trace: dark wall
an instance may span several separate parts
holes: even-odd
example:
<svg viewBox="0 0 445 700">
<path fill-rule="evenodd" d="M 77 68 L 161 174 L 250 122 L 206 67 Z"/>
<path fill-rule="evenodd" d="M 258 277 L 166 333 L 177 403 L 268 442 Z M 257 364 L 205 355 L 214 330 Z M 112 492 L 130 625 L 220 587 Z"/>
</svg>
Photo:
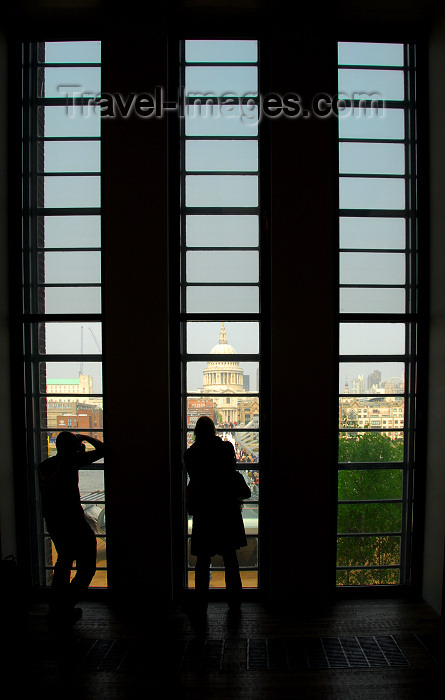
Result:
<svg viewBox="0 0 445 700">
<path fill-rule="evenodd" d="M 141 119 L 133 114 L 129 118 L 104 119 L 102 134 L 103 276 L 106 433 L 110 448 L 109 469 L 106 476 L 107 496 L 107 526 L 112 544 L 109 548 L 109 584 L 115 594 L 158 591 L 168 599 L 171 595 L 169 428 L 168 268 L 167 128 L 166 119 Z M 158 31 L 136 37 L 130 32 L 107 36 L 103 41 L 103 93 L 119 93 L 126 99 L 130 93 L 153 92 L 155 85 L 166 85 L 167 44 L 164 32 Z"/>
</svg>

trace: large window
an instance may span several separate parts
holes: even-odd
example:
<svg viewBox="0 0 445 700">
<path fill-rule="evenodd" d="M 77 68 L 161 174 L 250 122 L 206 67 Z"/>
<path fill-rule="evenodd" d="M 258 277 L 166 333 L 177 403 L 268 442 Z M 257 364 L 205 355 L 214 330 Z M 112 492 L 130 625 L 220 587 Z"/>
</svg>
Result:
<svg viewBox="0 0 445 700">
<path fill-rule="evenodd" d="M 31 470 L 30 481 L 35 497 L 34 579 L 37 585 L 50 585 L 56 556 L 40 513 L 37 468 L 39 461 L 55 453 L 55 438 L 64 429 L 102 439 L 103 428 L 101 311 L 100 136 L 100 117 L 93 104 L 100 92 L 100 42 L 34 42 L 24 47 L 23 182 L 23 257 L 24 285 L 23 310 L 25 373 L 27 404 L 28 458 Z M 80 493 L 85 514 L 98 536 L 98 569 L 91 585 L 98 587 L 106 586 L 106 540 L 103 462 L 80 472 Z"/>
<path fill-rule="evenodd" d="M 415 370 L 417 305 L 416 266 L 417 239 L 416 218 L 416 151 L 414 109 L 414 48 L 401 44 L 376 44 L 347 42 L 338 44 L 340 109 L 339 114 L 339 255 L 340 277 L 339 301 L 340 323 L 339 403 L 337 585 L 409 584 L 413 494 Z"/>
<path fill-rule="evenodd" d="M 238 552 L 243 586 L 256 588 L 258 584 L 258 517 L 260 472 L 260 344 L 261 330 L 258 111 L 258 42 L 251 40 L 188 40 L 182 43 L 181 78 L 184 112 L 181 122 L 181 274 L 180 317 L 181 321 L 183 449 L 192 443 L 195 422 L 200 415 L 211 415 L 220 437 L 234 444 L 239 469 L 250 485 L 252 496 L 244 505 L 242 513 L 249 545 Z M 186 587 L 194 587 L 194 558 L 189 552 L 190 519 L 184 518 L 187 566 Z M 225 587 L 221 557 L 213 557 L 211 588 Z"/>
</svg>

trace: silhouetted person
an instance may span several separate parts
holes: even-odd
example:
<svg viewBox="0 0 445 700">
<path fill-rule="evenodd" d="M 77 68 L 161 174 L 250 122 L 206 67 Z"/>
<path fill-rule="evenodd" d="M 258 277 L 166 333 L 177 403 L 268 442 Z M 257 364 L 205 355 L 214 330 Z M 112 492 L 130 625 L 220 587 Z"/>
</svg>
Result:
<svg viewBox="0 0 445 700">
<path fill-rule="evenodd" d="M 60 432 L 56 439 L 57 454 L 44 460 L 39 466 L 39 478 L 43 512 L 48 532 L 54 544 L 58 557 L 55 565 L 52 586 L 52 598 L 50 606 L 50 620 L 57 622 L 73 622 L 81 617 L 82 611 L 74 607 L 85 594 L 96 571 L 96 536 L 86 520 L 80 500 L 78 471 L 101 458 L 104 453 L 104 447 L 101 441 L 86 435 L 74 434 L 70 432 Z M 77 572 L 70 583 L 70 577 L 75 559 Z M 94 449 L 86 451 L 84 441 L 90 443 Z"/>
<path fill-rule="evenodd" d="M 247 544 L 241 510 L 241 499 L 250 498 L 250 489 L 242 480 L 240 488 L 236 467 L 236 460 L 233 445 L 216 436 L 214 423 L 208 416 L 198 418 L 195 429 L 195 441 L 184 453 L 184 463 L 190 479 L 188 509 L 193 516 L 193 525 L 191 539 L 191 554 L 197 557 L 195 569 L 195 588 L 197 592 L 199 609 L 203 610 L 207 608 L 211 556 L 218 554 L 222 555 L 224 561 L 226 588 L 230 610 L 239 610 L 241 603 L 241 594 L 242 586 L 236 550 Z"/>
</svg>

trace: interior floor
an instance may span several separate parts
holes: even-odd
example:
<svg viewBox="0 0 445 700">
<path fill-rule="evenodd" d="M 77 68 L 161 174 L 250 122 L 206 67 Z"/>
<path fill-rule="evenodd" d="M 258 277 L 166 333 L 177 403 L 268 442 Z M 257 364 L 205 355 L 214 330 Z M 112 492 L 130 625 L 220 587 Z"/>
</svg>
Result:
<svg viewBox="0 0 445 700">
<path fill-rule="evenodd" d="M 82 605 L 82 618 L 68 629 L 49 627 L 46 603 L 36 603 L 12 623 L 5 678 L 11 673 L 15 691 L 26 690 L 36 697 L 123 698 L 161 697 L 270 699 L 290 698 L 374 700 L 442 697 L 445 660 L 445 622 L 423 602 L 393 599 L 379 600 L 344 600 L 331 603 L 321 610 L 279 611 L 257 602 L 245 602 L 240 615 L 230 614 L 225 601 L 210 602 L 207 614 L 197 616 L 180 605 L 162 613 L 154 602 L 135 608 L 114 607 L 101 602 L 89 601 Z"/>
</svg>

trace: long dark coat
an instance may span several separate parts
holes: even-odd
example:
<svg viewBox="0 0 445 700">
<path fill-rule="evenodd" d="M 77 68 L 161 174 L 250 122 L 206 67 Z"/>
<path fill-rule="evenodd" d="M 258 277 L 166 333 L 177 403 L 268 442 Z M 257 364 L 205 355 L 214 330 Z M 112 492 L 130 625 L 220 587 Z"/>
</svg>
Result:
<svg viewBox="0 0 445 700">
<path fill-rule="evenodd" d="M 206 555 L 211 556 L 242 547 L 247 544 L 241 512 L 241 505 L 237 493 L 236 470 L 236 461 L 233 445 L 229 442 L 222 441 L 217 435 L 207 438 L 198 440 L 184 453 L 184 462 L 189 478 L 189 501 L 188 508 L 193 516 L 193 525 L 191 539 L 191 555 Z"/>
</svg>

